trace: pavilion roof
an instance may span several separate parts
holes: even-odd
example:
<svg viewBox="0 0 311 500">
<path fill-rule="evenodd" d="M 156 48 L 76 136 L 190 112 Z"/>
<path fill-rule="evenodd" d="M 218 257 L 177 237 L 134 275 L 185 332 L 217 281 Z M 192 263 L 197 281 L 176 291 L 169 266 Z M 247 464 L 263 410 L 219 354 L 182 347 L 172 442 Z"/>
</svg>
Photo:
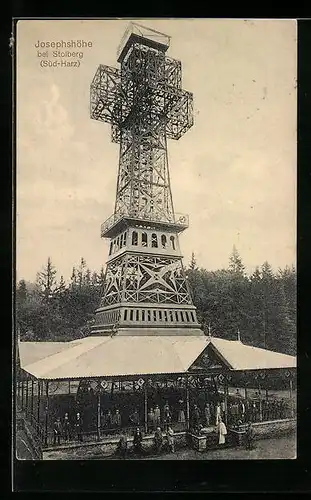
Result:
<svg viewBox="0 0 311 500">
<path fill-rule="evenodd" d="M 187 370 L 208 344 L 207 337 L 183 336 L 117 336 L 113 337 L 107 336 L 92 336 L 56 347 L 48 356 L 45 351 L 41 359 L 34 359 L 31 352 L 31 347 L 22 344 L 36 344 L 36 348 L 41 344 L 48 344 L 44 342 L 20 343 L 20 362 L 23 369 L 37 378 L 50 379 L 85 378 L 108 376 L 114 376 L 158 374 L 187 372 Z"/>
<path fill-rule="evenodd" d="M 266 369 L 289 368 L 296 368 L 296 356 L 292 356 L 269 350 L 243 344 L 241 341 L 235 341 L 212 337 L 211 342 L 216 352 L 222 357 L 232 370 L 238 370 L 242 371 L 247 370 Z"/>
<path fill-rule="evenodd" d="M 296 357 L 245 345 L 239 341 L 232 341 L 214 337 L 181 335 L 177 336 L 117 336 L 112 337 L 108 336 L 91 336 L 69 342 L 19 342 L 19 351 L 21 368 L 36 378 L 53 380 L 58 379 L 90 378 L 94 377 L 186 373 L 203 351 L 209 345 L 231 370 L 247 370 L 285 368 L 291 368 L 296 367 Z"/>
</svg>

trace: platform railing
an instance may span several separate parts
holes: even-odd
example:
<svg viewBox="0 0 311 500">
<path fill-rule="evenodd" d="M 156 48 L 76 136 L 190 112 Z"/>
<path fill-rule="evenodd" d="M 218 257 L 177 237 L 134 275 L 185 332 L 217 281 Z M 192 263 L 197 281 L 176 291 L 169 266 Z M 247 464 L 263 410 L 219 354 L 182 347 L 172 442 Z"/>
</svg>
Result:
<svg viewBox="0 0 311 500">
<path fill-rule="evenodd" d="M 189 214 L 175 213 L 171 215 L 173 216 L 166 218 L 160 216 L 162 215 L 154 214 L 143 214 L 143 215 L 132 213 L 127 214 L 113 214 L 101 224 L 101 237 L 104 237 L 107 231 L 123 218 L 137 220 L 145 221 L 149 221 L 155 223 L 171 225 L 178 226 L 181 228 L 187 228 L 189 225 Z"/>
</svg>

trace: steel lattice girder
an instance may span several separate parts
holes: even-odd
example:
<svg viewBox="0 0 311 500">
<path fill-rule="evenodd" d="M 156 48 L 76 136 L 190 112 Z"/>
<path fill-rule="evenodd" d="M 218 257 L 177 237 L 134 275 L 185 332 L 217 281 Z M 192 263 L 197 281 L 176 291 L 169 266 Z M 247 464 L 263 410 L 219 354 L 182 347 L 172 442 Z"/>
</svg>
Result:
<svg viewBox="0 0 311 500">
<path fill-rule="evenodd" d="M 90 110 L 91 118 L 101 121 L 111 123 L 119 123 L 118 116 L 116 112 L 116 105 L 120 99 L 120 71 L 112 67 L 100 65 L 97 70 L 91 84 Z"/>
<path fill-rule="evenodd" d="M 173 109 L 169 110 L 167 114 L 168 119 L 166 127 L 167 137 L 173 139 L 177 140 L 192 126 L 194 122 L 193 117 L 193 94 L 189 92 L 180 90 L 181 95 L 179 100 L 176 104 Z"/>
<path fill-rule="evenodd" d="M 91 118 L 110 123 L 112 127 L 112 142 L 120 142 L 121 134 L 124 130 L 129 128 L 133 129 L 133 125 L 139 123 L 138 134 L 143 126 L 152 125 L 156 127 L 161 123 L 166 123 L 166 132 L 168 137 L 172 139 L 179 139 L 193 124 L 193 94 L 181 89 L 181 62 L 167 57 L 163 53 L 136 43 L 132 47 L 123 62 L 120 70 L 104 65 L 100 65 L 93 79 L 91 86 Z"/>
<path fill-rule="evenodd" d="M 151 302 L 156 303 L 191 304 L 192 302 L 181 258 L 160 257 L 141 255 L 125 255 L 112 262 L 108 263 L 106 271 L 104 291 L 100 306 L 102 307 L 123 301 L 128 302 L 134 301 L 140 303 Z"/>
</svg>

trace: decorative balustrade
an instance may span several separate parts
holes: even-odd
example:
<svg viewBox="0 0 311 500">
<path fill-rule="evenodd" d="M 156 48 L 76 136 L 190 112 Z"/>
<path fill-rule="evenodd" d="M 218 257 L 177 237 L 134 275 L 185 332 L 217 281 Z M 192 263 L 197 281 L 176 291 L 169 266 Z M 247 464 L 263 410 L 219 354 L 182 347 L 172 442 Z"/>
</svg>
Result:
<svg viewBox="0 0 311 500">
<path fill-rule="evenodd" d="M 126 220 L 140 221 L 154 223 L 161 225 L 170 226 L 174 227 L 178 230 L 186 229 L 189 225 L 189 216 L 186 214 L 177 213 L 173 214 L 170 218 L 164 218 L 163 216 L 155 214 L 145 214 L 141 215 L 139 214 L 131 213 L 129 214 L 113 214 L 101 224 L 101 237 L 110 237 L 109 233 L 108 233 L 111 228 L 123 219 Z"/>
</svg>

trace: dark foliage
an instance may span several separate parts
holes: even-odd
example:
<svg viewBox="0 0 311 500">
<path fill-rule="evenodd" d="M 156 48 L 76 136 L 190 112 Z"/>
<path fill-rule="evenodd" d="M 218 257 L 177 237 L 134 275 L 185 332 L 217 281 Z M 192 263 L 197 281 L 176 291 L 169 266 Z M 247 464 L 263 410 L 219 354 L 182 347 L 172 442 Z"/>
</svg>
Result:
<svg viewBox="0 0 311 500">
<path fill-rule="evenodd" d="M 199 320 L 205 332 L 210 331 L 212 335 L 232 340 L 237 340 L 239 331 L 243 343 L 295 355 L 296 349 L 296 269 L 287 267 L 274 272 L 267 261 L 251 275 L 247 275 L 241 259 L 235 247 L 229 261 L 229 268 L 215 271 L 209 271 L 191 266 L 187 269 L 188 281 L 192 291 L 194 303 L 197 307 Z"/>
<path fill-rule="evenodd" d="M 247 344 L 295 355 L 296 347 L 296 269 L 287 267 L 274 272 L 267 261 L 251 275 L 247 275 L 241 258 L 235 247 L 229 260 L 228 269 L 212 271 L 197 267 L 194 253 L 186 271 L 194 302 L 197 308 L 199 320 L 205 332 L 227 339 L 236 340 L 239 332 L 242 341 Z M 94 318 L 94 313 L 99 304 L 104 278 L 104 268 L 99 273 L 90 271 L 83 257 L 78 266 L 74 268 L 68 284 L 62 276 L 57 283 L 56 270 L 49 257 L 47 264 L 38 275 L 36 284 L 29 283 L 22 280 L 17 284 L 16 307 L 20 336 L 22 340 L 68 341 L 87 335 Z"/>
</svg>

